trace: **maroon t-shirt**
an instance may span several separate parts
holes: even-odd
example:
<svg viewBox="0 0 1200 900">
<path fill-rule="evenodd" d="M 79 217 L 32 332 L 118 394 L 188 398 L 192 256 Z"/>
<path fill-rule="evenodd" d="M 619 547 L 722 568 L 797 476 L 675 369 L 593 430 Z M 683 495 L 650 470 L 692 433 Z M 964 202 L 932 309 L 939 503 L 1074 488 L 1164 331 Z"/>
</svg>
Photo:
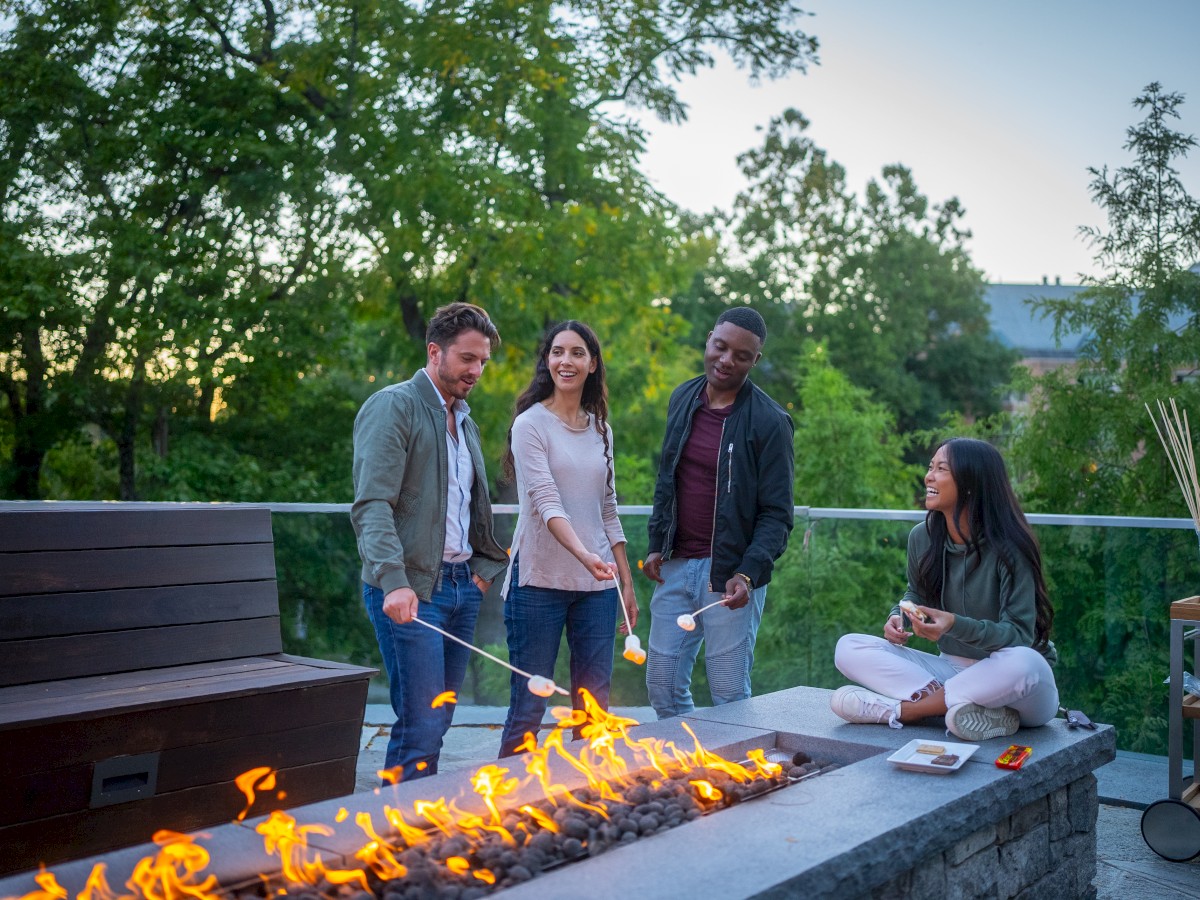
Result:
<svg viewBox="0 0 1200 900">
<path fill-rule="evenodd" d="M 677 526 L 673 556 L 678 558 L 701 559 L 711 556 L 715 506 L 717 472 L 723 423 L 733 410 L 733 404 L 715 410 L 710 408 L 706 402 L 695 412 L 690 433 L 676 469 Z"/>
</svg>

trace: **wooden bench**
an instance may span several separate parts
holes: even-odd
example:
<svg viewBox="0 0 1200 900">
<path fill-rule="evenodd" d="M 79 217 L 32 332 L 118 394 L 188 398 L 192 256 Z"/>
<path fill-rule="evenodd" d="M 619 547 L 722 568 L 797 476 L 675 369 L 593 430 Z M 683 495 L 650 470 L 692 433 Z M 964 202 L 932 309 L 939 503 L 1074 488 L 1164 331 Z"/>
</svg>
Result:
<svg viewBox="0 0 1200 900">
<path fill-rule="evenodd" d="M 256 765 L 278 769 L 276 790 L 257 800 L 251 815 L 353 793 L 367 688 L 373 669 L 283 655 L 270 512 L 266 509 L 141 505 L 130 508 L 0 509 L 0 873 L 18 871 L 146 841 L 160 828 L 189 831 L 233 820 L 247 803 L 233 779 Z"/>
</svg>

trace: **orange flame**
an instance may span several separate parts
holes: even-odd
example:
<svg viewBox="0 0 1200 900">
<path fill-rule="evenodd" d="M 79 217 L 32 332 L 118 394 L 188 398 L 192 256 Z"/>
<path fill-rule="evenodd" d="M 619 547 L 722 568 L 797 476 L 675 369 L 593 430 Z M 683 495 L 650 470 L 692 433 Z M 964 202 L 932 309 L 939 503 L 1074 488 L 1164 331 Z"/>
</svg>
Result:
<svg viewBox="0 0 1200 900">
<path fill-rule="evenodd" d="M 69 892 L 59 884 L 53 873 L 46 871 L 43 865 L 34 879 L 42 890 L 31 892 L 15 900 L 66 900 Z"/>
<path fill-rule="evenodd" d="M 394 845 L 375 831 L 369 813 L 361 812 L 355 816 L 355 822 L 369 838 L 369 842 L 356 853 L 355 857 L 366 863 L 381 879 L 388 880 L 406 877 L 408 869 L 395 856 L 402 849 Z"/>
<path fill-rule="evenodd" d="M 275 771 L 268 766 L 253 768 L 235 777 L 235 783 L 247 799 L 247 805 L 237 816 L 235 821 L 243 821 L 256 800 L 256 789 L 263 791 L 273 790 L 276 786 Z"/>
<path fill-rule="evenodd" d="M 509 769 L 490 764 L 482 767 L 473 775 L 471 780 L 473 788 L 482 798 L 492 815 L 492 824 L 500 824 L 501 814 L 496 804 L 497 799 L 512 793 L 518 785 L 518 779 L 514 778 L 504 779 Z"/>
<path fill-rule="evenodd" d="M 156 856 L 144 858 L 137 863 L 127 885 L 147 900 L 180 900 L 185 897 L 209 900 L 219 889 L 217 878 L 212 874 L 197 884 L 195 878 L 209 863 L 210 857 L 208 851 L 194 843 L 196 837 L 164 830 L 154 833 L 152 840 L 161 847 Z"/>
<path fill-rule="evenodd" d="M 439 798 L 433 801 L 423 800 L 415 801 L 413 805 L 414 811 L 417 815 L 425 818 L 432 825 L 447 836 L 454 836 L 454 819 L 448 808 L 446 798 Z"/>
<path fill-rule="evenodd" d="M 496 835 L 509 845 L 521 845 L 534 830 L 561 831 L 547 810 L 526 802 L 515 810 L 522 818 L 505 826 L 506 801 L 524 784 L 539 783 L 550 806 L 570 804 L 607 818 L 611 804 L 627 804 L 620 791 L 638 783 L 656 789 L 667 780 L 686 775 L 700 805 L 709 810 L 726 797 L 719 785 L 728 778 L 741 782 L 778 777 L 784 767 L 767 761 L 762 750 L 749 751 L 746 766 L 708 751 L 685 722 L 682 726 L 695 744 L 690 751 L 653 737 L 632 738 L 628 732 L 638 722 L 606 712 L 587 691 L 579 691 L 580 709 L 553 708 L 557 723 L 539 747 L 536 734 L 528 734 L 521 746 L 524 781 L 499 764 L 482 765 L 470 778 L 484 810 L 464 809 L 444 797 L 414 801 L 408 818 L 400 809 L 384 806 L 385 834 L 379 834 L 368 813 L 360 812 L 353 819 L 366 838 L 354 857 L 364 868 L 328 868 L 308 843 L 309 835 L 332 835 L 332 827 L 320 824 L 298 825 L 294 818 L 277 810 L 257 826 L 268 854 L 279 857 L 282 879 L 295 886 L 344 885 L 339 897 L 353 888 L 370 893 L 367 871 L 384 881 L 406 878 L 409 868 L 399 860 L 404 851 L 443 836 L 466 840 L 466 847 L 444 861 L 447 871 L 491 886 L 497 876 L 485 867 L 472 868 L 475 848 Z M 209 861 L 208 852 L 188 836 L 162 832 L 155 836 L 159 853 L 140 862 L 127 885 L 134 893 L 118 896 L 108 888 L 103 864 L 97 865 L 76 900 L 221 900 L 215 875 L 200 876 Z M 260 766 L 240 775 L 235 781 L 248 802 L 237 820 L 242 821 L 256 802 L 257 795 L 275 788 L 276 771 Z M 69 900 L 68 893 L 45 869 L 36 878 L 40 890 L 12 900 Z M 578 773 L 585 779 L 590 792 L 571 792 L 563 781 L 563 772 Z M 380 778 L 398 783 L 400 768 L 380 770 Z M 457 701 L 449 691 L 435 699 L 434 706 Z M 333 818 L 339 824 L 351 814 L 342 806 Z M 287 894 L 287 887 L 277 886 L 267 896 Z M 572 730 L 583 739 L 569 748 Z M 705 770 L 720 774 L 710 781 Z M 660 777 L 647 780 L 648 769 Z"/>
<path fill-rule="evenodd" d="M 447 703 L 454 704 L 458 704 L 456 692 L 452 690 L 448 690 L 441 693 L 434 698 L 431 704 L 431 708 L 436 709 Z"/>
<path fill-rule="evenodd" d="M 389 782 L 393 786 L 399 783 L 402 778 L 402 766 L 398 766 L 391 768 L 378 770 L 375 774 L 383 781 Z"/>
<path fill-rule="evenodd" d="M 415 846 L 430 840 L 430 835 L 426 830 L 409 824 L 400 811 L 389 806 L 385 806 L 384 813 L 389 823 L 396 831 L 402 840 L 409 846 Z"/>
<path fill-rule="evenodd" d="M 759 748 L 755 748 L 747 751 L 747 758 L 753 762 L 761 775 L 768 778 L 781 774 L 783 770 L 782 765 L 765 760 L 765 751 Z"/>
<path fill-rule="evenodd" d="M 689 782 L 696 789 L 698 794 L 702 799 L 712 802 L 716 802 L 723 798 L 723 793 L 711 783 L 705 780 L 693 780 Z"/>
<path fill-rule="evenodd" d="M 520 807 L 520 811 L 525 813 L 531 817 L 542 829 L 555 833 L 559 831 L 558 825 L 547 815 L 532 805 L 527 804 Z"/>
<path fill-rule="evenodd" d="M 328 869 L 324 866 L 319 853 L 313 853 L 312 858 L 307 858 L 308 834 L 332 835 L 333 831 L 327 826 L 320 824 L 297 826 L 295 818 L 280 811 L 273 811 L 268 819 L 257 826 L 256 831 L 263 835 L 266 853 L 279 856 L 283 873 L 289 881 L 299 884 L 316 885 L 323 879 L 333 884 L 357 883 L 363 891 L 370 891 L 365 874 L 361 869 L 349 870 Z"/>
<path fill-rule="evenodd" d="M 79 895 L 79 900 L 115 900 L 116 896 L 107 883 L 106 873 L 106 867 L 104 863 L 97 863 L 90 872 L 84 888 Z"/>
</svg>

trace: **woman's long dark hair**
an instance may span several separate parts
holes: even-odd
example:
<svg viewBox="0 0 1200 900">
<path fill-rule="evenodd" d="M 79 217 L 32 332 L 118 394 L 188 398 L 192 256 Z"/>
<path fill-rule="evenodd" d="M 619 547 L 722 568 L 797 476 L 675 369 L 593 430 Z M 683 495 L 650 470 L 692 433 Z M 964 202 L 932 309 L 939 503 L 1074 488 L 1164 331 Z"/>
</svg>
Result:
<svg viewBox="0 0 1200 900">
<path fill-rule="evenodd" d="M 979 545 L 983 540 L 995 548 L 1003 563 L 1013 572 L 1018 555 L 1025 558 L 1033 570 L 1036 614 L 1034 648 L 1044 647 L 1050 636 L 1054 615 L 1044 582 L 1039 545 L 1023 514 L 1012 488 L 1002 456 L 994 447 L 983 441 L 966 438 L 954 438 L 943 442 L 938 449 L 945 449 L 952 477 L 957 489 L 957 499 L 952 517 L 958 532 L 968 534 L 968 556 L 979 553 Z M 948 533 L 946 518 L 941 512 L 930 511 L 926 518 L 926 527 L 931 538 L 929 546 L 918 562 L 916 587 L 922 596 L 942 602 L 943 552 Z"/>
<path fill-rule="evenodd" d="M 547 360 L 555 338 L 564 331 L 570 330 L 580 337 L 596 362 L 595 370 L 588 375 L 583 388 L 581 406 L 587 412 L 593 414 L 596 428 L 604 442 L 609 488 L 613 487 L 613 466 L 612 451 L 609 445 L 607 426 L 608 409 L 605 367 L 598 338 L 589 326 L 576 320 L 568 320 L 551 327 L 546 333 L 539 348 L 534 375 L 529 385 L 516 399 L 512 421 L 535 404 L 553 395 L 554 387 Z M 515 483 L 515 463 L 512 448 L 512 422 L 510 422 L 502 464 L 505 482 Z"/>
</svg>

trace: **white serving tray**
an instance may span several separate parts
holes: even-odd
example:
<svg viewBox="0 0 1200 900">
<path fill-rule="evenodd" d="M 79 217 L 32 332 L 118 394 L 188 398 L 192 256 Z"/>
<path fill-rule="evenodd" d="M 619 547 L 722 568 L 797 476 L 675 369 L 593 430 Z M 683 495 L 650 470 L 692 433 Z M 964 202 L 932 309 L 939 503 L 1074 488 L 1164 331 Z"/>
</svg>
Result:
<svg viewBox="0 0 1200 900">
<path fill-rule="evenodd" d="M 947 742 L 940 739 L 917 739 L 910 742 L 888 757 L 888 761 L 904 770 L 940 774 L 945 774 L 957 771 L 979 749 L 977 744 Z M 943 753 L 957 755 L 959 759 L 952 765 L 936 765 L 932 763 L 935 755 L 917 752 L 920 745 L 936 745 L 944 748 Z"/>
</svg>

